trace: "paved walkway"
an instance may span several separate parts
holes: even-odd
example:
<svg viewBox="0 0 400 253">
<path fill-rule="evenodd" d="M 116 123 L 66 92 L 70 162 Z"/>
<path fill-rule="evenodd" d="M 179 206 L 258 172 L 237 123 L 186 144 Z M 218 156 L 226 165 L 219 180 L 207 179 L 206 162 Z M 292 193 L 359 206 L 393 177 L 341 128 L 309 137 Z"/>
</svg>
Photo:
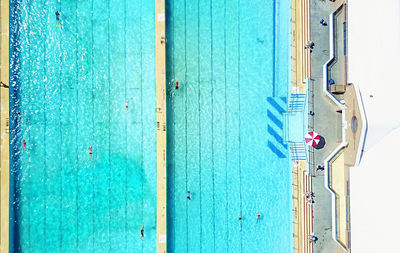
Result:
<svg viewBox="0 0 400 253">
<path fill-rule="evenodd" d="M 156 0 L 155 4 L 156 32 L 156 85 L 157 107 L 157 253 L 165 253 L 167 249 L 167 233 L 166 229 L 167 223 L 167 216 L 166 195 L 167 191 L 166 178 L 166 89 L 166 63 L 165 30 L 165 2 L 162 0 Z"/>
<path fill-rule="evenodd" d="M 1 227 L 0 232 L 0 253 L 6 253 L 9 249 L 9 239 L 8 241 L 9 233 L 9 131 L 9 92 L 8 88 L 0 87 L 0 104 L 1 102 L 0 111 L 0 133 L 1 137 L 0 148 L 0 157 L 1 161 L 0 166 L 0 184 L 1 192 L 0 203 L 1 205 L 0 222 Z M 1 37 L 0 46 L 1 50 L 0 55 L 1 62 L 0 63 L 0 80 L 7 85 L 9 85 L 9 7 L 9 3 L 5 0 L 1 0 L 1 11 L 0 15 L 1 29 Z"/>
<path fill-rule="evenodd" d="M 311 78 L 312 100 L 313 104 L 310 110 L 314 111 L 314 116 L 310 116 L 310 128 L 321 134 L 325 139 L 326 143 L 323 149 L 314 150 L 314 159 L 310 169 L 316 177 L 313 178 L 313 188 L 315 193 L 314 216 L 314 232 L 319 239 L 315 246 L 315 251 L 321 253 L 345 252 L 332 238 L 332 202 L 330 194 L 324 185 L 324 171 L 320 171 L 316 172 L 316 167 L 323 164 L 328 155 L 334 151 L 337 146 L 341 143 L 342 137 L 342 115 L 336 111 L 340 109 L 325 95 L 324 91 L 325 87 L 323 81 L 323 66 L 329 58 L 329 26 L 323 26 L 318 22 L 322 19 L 329 23 L 329 14 L 333 12 L 337 7 L 339 1 L 336 2 L 313 0 L 311 4 L 311 39 L 315 44 L 315 48 L 312 53 L 311 58 Z"/>
</svg>

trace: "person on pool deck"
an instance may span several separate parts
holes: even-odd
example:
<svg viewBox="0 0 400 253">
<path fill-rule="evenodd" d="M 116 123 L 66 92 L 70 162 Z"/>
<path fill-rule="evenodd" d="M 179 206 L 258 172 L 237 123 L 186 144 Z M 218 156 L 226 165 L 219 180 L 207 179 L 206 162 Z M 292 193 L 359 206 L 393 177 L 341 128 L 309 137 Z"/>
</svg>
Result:
<svg viewBox="0 0 400 253">
<path fill-rule="evenodd" d="M 141 233 L 140 238 L 141 240 L 144 236 L 144 225 L 142 225 L 140 233 Z"/>
<path fill-rule="evenodd" d="M 23 146 L 22 144 L 24 151 L 26 148 L 26 142 L 23 138 L 22 142 Z"/>
<path fill-rule="evenodd" d="M 187 200 L 191 200 L 191 195 L 190 191 L 187 191 L 186 196 L 187 196 Z"/>
<path fill-rule="evenodd" d="M 5 82 L 0 81 L 0 87 L 9 88 L 9 86 L 4 83 Z"/>
<path fill-rule="evenodd" d="M 178 90 L 179 88 L 179 84 L 177 80 L 175 83 L 175 89 Z"/>
<path fill-rule="evenodd" d="M 309 237 L 309 242 L 312 243 L 316 244 L 317 240 L 318 242 L 318 236 L 317 238 L 313 232 Z"/>
</svg>

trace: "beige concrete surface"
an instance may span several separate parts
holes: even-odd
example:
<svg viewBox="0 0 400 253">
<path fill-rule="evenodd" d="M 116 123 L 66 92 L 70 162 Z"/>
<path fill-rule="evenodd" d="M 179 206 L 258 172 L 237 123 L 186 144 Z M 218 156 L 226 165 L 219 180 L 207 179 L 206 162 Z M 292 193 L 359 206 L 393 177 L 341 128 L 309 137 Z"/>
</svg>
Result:
<svg viewBox="0 0 400 253">
<path fill-rule="evenodd" d="M 310 0 L 292 0 L 292 59 L 292 93 L 297 94 L 306 94 L 306 78 L 309 78 L 311 74 L 310 50 L 304 48 L 308 41 L 310 41 Z"/>
<path fill-rule="evenodd" d="M 307 43 L 310 39 L 310 0 L 292 0 L 292 12 L 291 14 L 292 28 L 292 94 L 304 94 L 307 92 L 306 87 L 306 79 L 311 76 L 311 60 L 310 50 L 304 48 Z M 299 253 L 312 253 L 314 248 L 313 244 L 309 241 L 309 237 L 313 230 L 313 206 L 306 202 L 305 195 L 306 192 L 312 192 L 312 178 L 306 175 L 306 160 L 302 161 L 297 161 L 293 163 L 293 202 L 294 228 L 293 232 L 294 240 L 294 252 Z"/>
<path fill-rule="evenodd" d="M 347 107 L 345 115 L 346 120 L 345 131 L 346 138 L 348 145 L 331 160 L 330 165 L 330 188 L 336 193 L 336 213 L 337 235 L 337 240 L 344 248 L 349 249 L 350 245 L 350 217 L 349 168 L 355 165 L 358 150 L 360 143 L 361 130 L 364 123 L 362 121 L 360 109 L 358 102 L 354 85 L 348 83 L 344 96 L 343 96 Z M 357 119 L 353 132 L 353 116 Z"/>
<path fill-rule="evenodd" d="M 157 117 L 157 253 L 165 253 L 167 250 L 167 233 L 166 229 L 167 223 L 167 205 L 166 172 L 166 95 L 166 64 L 165 31 L 165 4 L 164 0 L 156 0 L 155 3 L 156 46 L 156 75 Z"/>
<path fill-rule="evenodd" d="M 335 192 L 336 196 L 336 213 L 337 235 L 337 239 L 347 250 L 349 246 L 348 241 L 349 238 L 348 233 L 349 225 L 347 221 L 348 219 L 348 194 L 349 171 L 347 166 L 345 166 L 345 160 L 346 152 L 344 148 L 331 162 L 330 169 L 331 176 L 330 178 L 331 180 L 330 185 L 331 189 Z"/>
<path fill-rule="evenodd" d="M 313 205 L 308 203 L 306 197 L 306 192 L 312 192 L 312 177 L 308 176 L 306 172 L 306 161 L 304 160 L 293 162 L 293 199 L 294 225 L 293 229 L 294 241 L 294 253 L 312 253 L 314 249 L 313 244 L 309 239 L 309 237 L 313 230 Z"/>
<path fill-rule="evenodd" d="M 0 183 L 1 193 L 0 202 L 1 206 L 0 221 L 1 226 L 0 233 L 0 253 L 6 253 L 9 249 L 9 96 L 8 98 L 9 92 L 8 88 L 0 87 L 0 131 L 1 138 L 0 147 L 0 156 L 1 160 L 0 167 Z M 1 7 L 0 21 L 1 25 L 0 60 L 1 58 L 0 67 L 0 80 L 7 85 L 9 85 L 9 10 L 9 2 L 5 0 L 1 0 Z"/>
<path fill-rule="evenodd" d="M 364 122 L 363 123 L 360 110 L 360 106 L 357 99 L 356 92 L 354 85 L 348 84 L 346 88 L 346 93 L 344 94 L 344 98 L 347 108 L 345 116 L 346 120 L 346 128 L 345 132 L 346 138 L 348 145 L 345 150 L 345 162 L 344 160 L 345 165 L 350 167 L 355 165 L 356 159 L 357 154 L 360 143 L 361 132 Z M 353 116 L 356 120 L 356 126 L 355 131 L 353 131 Z"/>
</svg>

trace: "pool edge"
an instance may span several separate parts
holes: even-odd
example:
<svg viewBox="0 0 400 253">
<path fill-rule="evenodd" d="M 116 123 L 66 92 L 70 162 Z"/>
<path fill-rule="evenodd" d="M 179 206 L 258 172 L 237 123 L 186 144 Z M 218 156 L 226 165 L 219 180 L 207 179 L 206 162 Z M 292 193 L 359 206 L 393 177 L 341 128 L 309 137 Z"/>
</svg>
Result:
<svg viewBox="0 0 400 253">
<path fill-rule="evenodd" d="M 166 178 L 166 94 L 165 88 L 166 78 L 166 69 L 165 26 L 165 0 L 155 0 L 155 16 L 156 62 L 156 85 L 157 109 L 156 107 L 157 115 L 157 252 L 164 253 L 167 251 L 167 237 L 166 233 L 167 220 L 166 195 L 167 191 Z"/>
<path fill-rule="evenodd" d="M 291 3 L 291 51 L 292 49 L 291 64 L 291 94 L 307 94 L 307 88 L 306 81 L 311 75 L 311 59 L 310 50 L 304 50 L 304 47 L 311 38 L 310 17 L 310 0 L 292 0 Z M 313 209 L 304 200 L 304 193 L 308 191 L 312 191 L 312 178 L 306 174 L 307 165 L 305 160 L 293 164 L 292 168 L 293 184 L 293 252 L 297 253 L 310 252 L 314 252 L 313 244 L 308 239 L 309 234 L 313 231 Z"/>
<path fill-rule="evenodd" d="M 0 222 L 1 226 L 0 233 L 0 252 L 4 253 L 9 251 L 9 126 L 9 92 L 8 88 L 2 86 L 0 91 L 1 99 L 0 98 L 1 106 L 0 108 L 1 120 L 0 128 L 1 132 L 1 142 L 0 146 L 1 150 L 0 155 L 1 160 L 0 171 L 0 178 L 1 196 L 0 200 L 1 204 Z M 1 12 L 0 16 L 1 28 L 1 48 L 6 50 L 1 50 L 0 74 L 2 83 L 3 81 L 6 85 L 9 81 L 9 2 L 5 0 L 1 0 Z"/>
</svg>

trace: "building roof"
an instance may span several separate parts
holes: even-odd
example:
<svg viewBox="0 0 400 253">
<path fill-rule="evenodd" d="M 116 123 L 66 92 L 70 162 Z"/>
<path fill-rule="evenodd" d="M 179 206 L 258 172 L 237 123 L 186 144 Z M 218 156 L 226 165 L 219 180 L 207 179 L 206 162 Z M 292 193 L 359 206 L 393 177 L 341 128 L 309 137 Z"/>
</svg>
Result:
<svg viewBox="0 0 400 253">
<path fill-rule="evenodd" d="M 397 237 L 400 220 L 398 213 L 398 197 L 400 193 L 399 183 L 400 175 L 400 81 L 400 4 L 398 0 L 389 0 L 368 4 L 362 0 L 348 0 L 348 81 L 359 86 L 367 119 L 367 132 L 365 140 L 363 155 L 359 166 L 350 169 L 351 244 L 352 252 L 391 252 L 398 247 Z"/>
</svg>

